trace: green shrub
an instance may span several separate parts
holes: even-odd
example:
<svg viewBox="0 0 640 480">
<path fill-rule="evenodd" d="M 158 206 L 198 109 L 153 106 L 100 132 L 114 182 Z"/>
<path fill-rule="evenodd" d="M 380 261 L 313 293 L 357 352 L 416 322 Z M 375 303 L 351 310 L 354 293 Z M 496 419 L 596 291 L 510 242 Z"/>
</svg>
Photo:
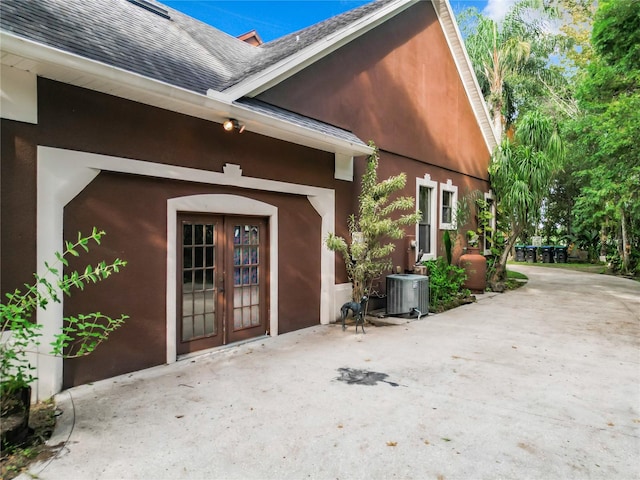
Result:
<svg viewBox="0 0 640 480">
<path fill-rule="evenodd" d="M 429 301 L 430 311 L 435 312 L 446 310 L 453 301 L 469 296 L 470 291 L 462 286 L 467 278 L 464 269 L 455 265 L 450 265 L 445 258 L 441 257 L 434 260 L 429 260 L 422 263 L 427 267 L 429 278 L 430 290 Z"/>
</svg>

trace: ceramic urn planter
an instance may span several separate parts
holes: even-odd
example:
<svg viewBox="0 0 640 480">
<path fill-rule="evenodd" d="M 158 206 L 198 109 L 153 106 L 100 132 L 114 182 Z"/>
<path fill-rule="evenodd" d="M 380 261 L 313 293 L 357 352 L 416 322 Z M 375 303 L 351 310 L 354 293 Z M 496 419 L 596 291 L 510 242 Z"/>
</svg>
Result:
<svg viewBox="0 0 640 480">
<path fill-rule="evenodd" d="M 459 266 L 464 268 L 467 278 L 463 286 L 468 289 L 473 293 L 479 294 L 484 292 L 486 288 L 486 277 L 487 265 L 486 258 L 482 255 L 481 255 L 478 247 L 468 247 L 467 252 L 460 257 L 459 262 Z"/>
</svg>

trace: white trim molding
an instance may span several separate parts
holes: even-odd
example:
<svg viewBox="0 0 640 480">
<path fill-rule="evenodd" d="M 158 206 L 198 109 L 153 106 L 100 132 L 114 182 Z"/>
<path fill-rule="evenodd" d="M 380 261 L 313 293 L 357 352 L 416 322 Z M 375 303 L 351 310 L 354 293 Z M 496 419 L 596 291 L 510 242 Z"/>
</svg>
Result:
<svg viewBox="0 0 640 480">
<path fill-rule="evenodd" d="M 416 177 L 416 213 L 419 209 L 420 195 L 420 188 L 425 187 L 431 189 L 431 193 L 429 201 L 430 207 L 430 227 L 429 231 L 430 241 L 430 252 L 423 252 L 422 258 L 416 258 L 417 262 L 434 259 L 437 257 L 437 234 L 438 216 L 437 212 L 438 200 L 438 182 L 431 180 L 430 174 L 426 173 L 422 178 Z M 419 223 L 418 223 L 415 230 L 416 248 L 416 256 L 420 251 L 419 243 L 420 245 Z"/>
<path fill-rule="evenodd" d="M 448 179 L 446 183 L 440 183 L 439 217 L 440 230 L 456 230 L 456 218 L 455 218 L 458 199 L 458 187 L 453 184 L 451 179 Z M 444 200 L 444 192 L 451 193 L 451 222 L 444 222 L 443 216 Z"/>
<path fill-rule="evenodd" d="M 306 196 L 321 218 L 321 295 L 320 324 L 330 324 L 334 310 L 335 270 L 335 255 L 324 246 L 324 237 L 335 229 L 335 192 L 331 189 L 242 176 L 240 168 L 230 167 L 223 173 L 176 166 L 169 168 L 163 164 L 77 151 L 41 146 L 37 147 L 37 264 L 39 269 L 47 261 L 55 258 L 55 252 L 63 250 L 63 229 L 64 207 L 103 171 L 134 174 L 148 177 L 170 179 L 205 184 L 234 186 L 249 189 Z M 41 343 L 36 360 L 38 380 L 34 384 L 34 398 L 40 400 L 46 399 L 59 392 L 62 387 L 63 362 L 61 358 L 48 356 L 48 347 L 62 327 L 64 303 L 50 303 L 46 310 L 38 309 L 37 320 L 43 325 Z M 265 203 L 230 195 L 215 197 L 224 207 L 248 214 L 258 214 L 270 217 L 272 239 L 277 246 L 277 208 Z M 213 197 L 206 195 L 193 197 L 183 197 L 168 200 L 167 210 L 179 207 L 192 208 L 209 205 Z M 272 336 L 278 334 L 278 290 L 277 282 L 270 293 L 271 309 L 270 323 Z M 167 344 L 167 362 L 175 361 L 175 338 L 167 338 L 167 343 L 174 344 L 173 351 Z M 278 251 L 271 250 L 271 262 L 277 265 Z M 277 280 L 277 268 L 272 274 L 271 281 Z M 175 274 L 170 281 L 175 283 Z M 58 295 L 64 302 L 64 295 Z"/>
</svg>

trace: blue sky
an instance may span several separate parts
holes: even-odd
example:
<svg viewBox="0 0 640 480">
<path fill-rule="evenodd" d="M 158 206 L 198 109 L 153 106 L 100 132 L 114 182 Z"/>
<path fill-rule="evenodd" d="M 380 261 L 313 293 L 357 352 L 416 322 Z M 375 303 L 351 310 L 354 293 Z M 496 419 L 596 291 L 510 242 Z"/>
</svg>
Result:
<svg viewBox="0 0 640 480">
<path fill-rule="evenodd" d="M 369 2 L 371 0 L 160 0 L 160 2 L 211 25 L 233 36 L 237 36 L 255 29 L 265 42 L 309 26 L 338 14 Z M 455 11 L 472 6 L 490 16 L 500 16 L 502 11 L 515 0 L 449 0 Z"/>
</svg>

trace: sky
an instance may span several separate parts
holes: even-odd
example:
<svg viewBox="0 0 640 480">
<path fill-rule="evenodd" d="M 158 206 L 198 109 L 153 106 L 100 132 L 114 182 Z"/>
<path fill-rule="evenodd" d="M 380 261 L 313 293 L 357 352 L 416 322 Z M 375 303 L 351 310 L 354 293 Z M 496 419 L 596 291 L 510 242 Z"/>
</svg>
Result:
<svg viewBox="0 0 640 480">
<path fill-rule="evenodd" d="M 162 3 L 211 25 L 233 36 L 238 36 L 253 30 L 266 42 L 309 26 L 346 11 L 367 3 L 371 0 L 158 0 Z M 497 19 L 501 18 L 506 10 L 515 0 L 449 0 L 455 12 L 470 7 L 475 7 L 486 15 Z"/>
</svg>

